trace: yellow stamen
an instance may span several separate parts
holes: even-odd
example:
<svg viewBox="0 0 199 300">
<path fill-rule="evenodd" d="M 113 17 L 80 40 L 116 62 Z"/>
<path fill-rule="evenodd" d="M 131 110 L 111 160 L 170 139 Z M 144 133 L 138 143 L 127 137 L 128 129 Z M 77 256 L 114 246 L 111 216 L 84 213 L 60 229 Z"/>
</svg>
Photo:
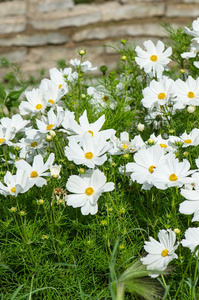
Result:
<svg viewBox="0 0 199 300">
<path fill-rule="evenodd" d="M 189 91 L 187 96 L 190 98 L 194 98 L 195 94 L 191 91 L 190 92 Z"/>
<path fill-rule="evenodd" d="M 164 258 L 165 257 L 168 255 L 169 251 L 166 249 L 164 249 L 161 254 Z"/>
<path fill-rule="evenodd" d="M 38 176 L 38 175 L 37 171 L 32 171 L 30 175 L 31 178 L 34 178 Z"/>
<path fill-rule="evenodd" d="M 104 102 L 108 101 L 109 97 L 108 96 L 104 96 L 102 99 L 104 100 L 102 101 L 106 101 Z"/>
<path fill-rule="evenodd" d="M 88 131 L 90 134 L 91 132 L 92 138 L 94 135 L 93 131 L 89 130 Z"/>
<path fill-rule="evenodd" d="M 157 168 L 153 165 L 151 165 L 148 169 L 150 173 L 153 173 L 154 172 L 154 168 Z"/>
<path fill-rule="evenodd" d="M 159 93 L 158 98 L 159 99 L 161 100 L 166 98 L 166 94 L 164 93 Z"/>
<path fill-rule="evenodd" d="M 85 191 L 85 194 L 89 196 L 93 194 L 94 191 L 92 187 L 88 187 Z"/>
<path fill-rule="evenodd" d="M 184 143 L 188 144 L 192 143 L 192 140 L 190 139 L 186 139 L 188 140 L 184 140 Z"/>
<path fill-rule="evenodd" d="M 15 187 L 14 187 L 9 190 L 13 193 L 15 193 Z"/>
<path fill-rule="evenodd" d="M 129 145 L 123 144 L 122 143 L 122 147 L 126 150 L 128 146 Z"/>
<path fill-rule="evenodd" d="M 58 86 L 59 90 L 62 86 L 62 84 L 61 84 Z"/>
<path fill-rule="evenodd" d="M 33 148 L 37 146 L 39 144 L 37 142 L 33 142 L 29 145 L 31 145 L 32 148 L 33 146 Z"/>
<path fill-rule="evenodd" d="M 158 57 L 156 55 L 152 55 L 150 58 L 152 62 L 153 60 L 153 62 L 157 61 Z"/>
<path fill-rule="evenodd" d="M 42 104 L 38 104 L 34 107 L 38 110 L 42 108 Z"/>
<path fill-rule="evenodd" d="M 4 142 L 2 141 L 6 140 L 3 138 L 1 139 L 0 140 L 0 144 Z"/>
<path fill-rule="evenodd" d="M 48 130 L 52 129 L 54 125 L 52 124 L 50 124 L 46 126 L 46 130 Z"/>
<path fill-rule="evenodd" d="M 53 99 L 49 99 L 48 102 L 49 102 L 53 105 L 54 104 L 54 100 Z"/>
<path fill-rule="evenodd" d="M 175 181 L 179 178 L 175 175 L 177 174 L 174 174 L 174 173 L 170 175 L 169 178 L 170 181 Z"/>
<path fill-rule="evenodd" d="M 165 144 L 160 143 L 160 147 L 163 148 L 167 148 L 167 145 Z"/>
<path fill-rule="evenodd" d="M 90 159 L 94 158 L 93 157 L 93 153 L 91 152 L 86 152 L 85 154 L 85 158 Z"/>
</svg>

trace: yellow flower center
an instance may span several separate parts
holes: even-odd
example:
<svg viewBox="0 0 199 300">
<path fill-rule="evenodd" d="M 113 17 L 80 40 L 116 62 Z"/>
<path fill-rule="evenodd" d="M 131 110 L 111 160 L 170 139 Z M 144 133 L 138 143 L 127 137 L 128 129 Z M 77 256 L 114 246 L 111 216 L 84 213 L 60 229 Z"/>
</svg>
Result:
<svg viewBox="0 0 199 300">
<path fill-rule="evenodd" d="M 54 104 L 54 100 L 53 99 L 49 99 L 48 102 L 49 102 L 53 105 Z"/>
<path fill-rule="evenodd" d="M 29 145 L 31 145 L 32 148 L 33 146 L 33 148 L 37 146 L 39 144 L 37 142 L 33 142 Z"/>
<path fill-rule="evenodd" d="M 175 181 L 179 178 L 175 175 L 177 174 L 174 174 L 174 173 L 170 175 L 169 178 L 170 181 Z"/>
<path fill-rule="evenodd" d="M 152 62 L 153 60 L 153 62 L 157 61 L 158 57 L 156 55 L 152 55 L 150 58 Z"/>
<path fill-rule="evenodd" d="M 50 124 L 46 126 L 46 130 L 48 130 L 53 129 L 51 128 L 55 125 L 52 124 Z"/>
<path fill-rule="evenodd" d="M 92 159 L 93 157 L 93 153 L 91 152 L 86 152 L 85 154 L 85 158 L 88 159 Z"/>
<path fill-rule="evenodd" d="M 184 140 L 184 143 L 188 144 L 192 143 L 192 140 L 190 139 L 186 139 L 188 140 Z"/>
<path fill-rule="evenodd" d="M 37 171 L 32 171 L 30 175 L 31 178 L 34 178 L 38 176 L 38 175 Z"/>
<path fill-rule="evenodd" d="M 42 108 L 42 104 L 38 104 L 34 107 L 38 110 Z"/>
<path fill-rule="evenodd" d="M 122 144 L 122 147 L 126 150 L 128 146 L 127 144 Z"/>
<path fill-rule="evenodd" d="M 191 91 L 190 92 L 189 91 L 187 96 L 190 98 L 194 98 L 195 94 Z"/>
<path fill-rule="evenodd" d="M 93 131 L 89 130 L 88 131 L 90 134 L 91 132 L 92 138 L 94 135 Z"/>
<path fill-rule="evenodd" d="M 15 193 L 15 187 L 14 187 L 9 190 L 13 193 Z"/>
<path fill-rule="evenodd" d="M 167 148 L 167 145 L 165 144 L 160 143 L 160 147 L 163 148 Z"/>
<path fill-rule="evenodd" d="M 169 251 L 166 249 L 164 249 L 161 254 L 164 258 L 165 257 L 168 255 Z"/>
<path fill-rule="evenodd" d="M 166 98 L 166 94 L 164 93 L 159 93 L 158 98 L 159 99 L 161 100 Z"/>
<path fill-rule="evenodd" d="M 109 97 L 108 96 L 104 96 L 102 99 L 104 100 L 102 101 L 106 101 L 104 102 L 108 101 Z"/>
<path fill-rule="evenodd" d="M 93 194 L 94 190 L 92 187 L 88 187 L 85 191 L 85 194 L 89 196 Z"/>
<path fill-rule="evenodd" d="M 60 90 L 62 86 L 62 85 L 61 83 L 58 87 Z"/>
<path fill-rule="evenodd" d="M 3 138 L 1 139 L 0 140 L 0 144 L 4 142 L 2 141 L 6 140 Z"/>
<path fill-rule="evenodd" d="M 150 173 L 153 173 L 154 172 L 154 168 L 157 168 L 153 165 L 151 165 L 148 169 Z"/>
</svg>

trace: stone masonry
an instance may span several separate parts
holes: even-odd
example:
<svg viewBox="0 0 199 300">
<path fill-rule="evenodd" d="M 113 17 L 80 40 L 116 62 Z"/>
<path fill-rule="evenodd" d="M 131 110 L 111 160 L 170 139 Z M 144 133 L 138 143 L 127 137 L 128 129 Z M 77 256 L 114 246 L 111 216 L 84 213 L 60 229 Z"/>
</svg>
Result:
<svg viewBox="0 0 199 300">
<path fill-rule="evenodd" d="M 107 44 L 117 45 L 121 38 L 126 38 L 136 44 L 142 45 L 143 41 L 147 39 L 151 39 L 155 41 L 166 38 L 166 34 L 160 24 L 166 23 L 176 27 L 180 26 L 183 27 L 190 23 L 199 16 L 199 0 L 123 0 L 107 1 L 97 4 L 81 4 L 75 5 L 73 0 L 11 0 L 13 1 L 0 2 L 0 57 L 5 57 L 15 62 L 19 62 L 22 68 L 23 74 L 36 74 L 42 67 L 46 70 L 52 67 L 56 66 L 56 61 L 63 59 L 69 64 L 70 59 L 78 58 L 78 49 L 87 49 L 86 58 L 92 62 L 93 66 L 97 66 L 106 65 L 110 68 L 115 66 L 117 55 L 110 47 L 106 47 Z"/>
</svg>

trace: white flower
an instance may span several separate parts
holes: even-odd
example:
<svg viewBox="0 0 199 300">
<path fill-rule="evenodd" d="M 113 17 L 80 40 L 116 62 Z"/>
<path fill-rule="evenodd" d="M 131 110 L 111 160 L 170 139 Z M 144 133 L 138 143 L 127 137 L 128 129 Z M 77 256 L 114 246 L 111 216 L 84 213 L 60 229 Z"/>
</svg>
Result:
<svg viewBox="0 0 199 300">
<path fill-rule="evenodd" d="M 145 125 L 141 123 L 138 123 L 137 128 L 137 129 L 139 132 L 143 132 L 145 128 Z"/>
<path fill-rule="evenodd" d="M 181 189 L 181 194 L 186 200 L 181 203 L 179 207 L 180 214 L 181 213 L 187 215 L 194 214 L 193 219 L 192 217 L 192 222 L 197 221 L 199 221 L 199 173 L 196 173 L 192 175 L 192 188 L 194 187 L 194 191 L 193 189 L 186 189 L 186 185 L 184 189 Z"/>
<path fill-rule="evenodd" d="M 187 108 L 187 112 L 191 114 L 194 113 L 195 109 L 196 111 L 196 106 L 192 105 L 189 105 Z"/>
<path fill-rule="evenodd" d="M 48 111 L 47 116 L 48 117 L 42 116 L 41 120 L 36 120 L 38 128 L 41 133 L 46 133 L 50 132 L 51 129 L 54 129 L 60 126 L 63 120 L 64 114 L 63 108 L 57 106 L 57 116 L 54 112 L 52 106 L 51 109 Z"/>
<path fill-rule="evenodd" d="M 160 105 L 164 105 L 168 103 L 171 97 L 173 97 L 173 87 L 172 89 L 173 84 L 173 80 L 165 76 L 163 76 L 163 77 L 158 80 L 160 81 L 152 80 L 150 83 L 149 87 L 146 87 L 143 91 L 143 95 L 144 97 L 141 102 L 145 108 L 152 108 L 153 106 L 158 104 Z"/>
<path fill-rule="evenodd" d="M 57 105 L 58 105 L 62 106 L 61 99 L 67 92 L 67 89 L 65 88 L 59 88 L 56 83 L 51 80 L 45 79 L 43 79 L 40 85 L 40 88 L 43 89 L 44 98 L 48 105 L 48 106 L 53 107 Z"/>
<path fill-rule="evenodd" d="M 112 134 L 115 134 L 115 130 L 111 129 L 104 130 L 100 131 L 100 130 L 103 125 L 105 121 L 105 115 L 102 115 L 98 120 L 93 123 L 89 123 L 87 116 L 87 111 L 85 110 L 83 114 L 79 119 L 80 125 L 74 120 L 70 119 L 70 123 L 68 129 L 72 135 L 68 137 L 69 140 L 74 137 L 77 142 L 82 141 L 83 134 L 86 132 L 89 132 L 94 139 L 96 140 L 101 136 L 103 136 L 106 140 L 110 138 Z"/>
<path fill-rule="evenodd" d="M 4 183 L 8 186 L 4 186 L 0 181 L 0 194 L 3 194 L 4 196 L 11 195 L 17 197 L 18 194 L 20 193 L 24 193 L 31 187 L 28 176 L 26 172 L 26 170 L 17 170 L 16 175 L 12 175 L 9 171 L 7 171 L 5 176 L 4 177 Z"/>
<path fill-rule="evenodd" d="M 83 215 L 96 214 L 98 210 L 98 206 L 97 202 L 102 193 L 105 192 L 112 191 L 114 188 L 114 183 L 110 182 L 106 183 L 106 178 L 104 174 L 97 169 L 95 170 L 88 170 L 84 175 L 80 176 L 74 175 L 70 176 L 66 184 L 67 190 L 74 194 L 68 195 L 66 201 L 69 206 L 77 207 L 81 207 L 81 211 Z"/>
<path fill-rule="evenodd" d="M 43 162 L 43 158 L 41 154 L 39 154 L 35 156 L 33 161 L 32 166 L 24 160 L 23 159 L 18 161 L 17 160 L 15 164 L 17 168 L 17 169 L 21 169 L 26 171 L 28 175 L 30 182 L 31 187 L 35 184 L 36 186 L 41 187 L 46 184 L 47 184 L 47 181 L 41 176 L 50 176 L 50 172 L 46 172 L 50 167 L 53 164 L 55 156 L 54 153 L 51 153 L 45 163 Z"/>
<path fill-rule="evenodd" d="M 79 67 L 81 67 L 81 70 L 82 72 L 93 71 L 97 69 L 97 67 L 92 68 L 92 66 L 91 62 L 87 61 L 85 61 L 81 63 L 80 60 L 76 59 L 73 60 L 72 58 L 70 61 L 70 65 L 71 64 L 77 69 Z"/>
<path fill-rule="evenodd" d="M 155 171 L 152 175 L 152 179 L 151 179 L 154 185 L 159 189 L 167 189 L 167 188 L 175 186 L 182 187 L 182 185 L 188 183 L 192 183 L 193 179 L 188 176 L 196 171 L 194 170 L 188 170 L 190 169 L 190 165 L 189 161 L 185 159 L 181 162 L 179 162 L 175 155 L 170 153 L 167 157 L 166 162 L 162 165 L 157 167 Z"/>
<path fill-rule="evenodd" d="M 148 253 L 147 257 L 141 258 L 142 263 L 147 266 L 147 270 L 164 271 L 172 260 L 178 258 L 177 254 L 174 253 L 178 246 L 178 244 L 174 246 L 176 239 L 176 237 L 175 232 L 170 229 L 167 229 L 167 231 L 163 229 L 159 231 L 158 236 L 160 242 L 156 241 L 153 237 L 149 237 L 150 241 L 145 241 L 145 245 L 144 248 Z M 156 277 L 160 274 L 152 274 L 154 273 L 150 274 L 151 277 Z"/>
<path fill-rule="evenodd" d="M 195 249 L 199 244 L 199 227 L 194 227 L 192 228 L 188 228 L 185 232 L 185 239 L 182 240 L 181 243 L 183 247 L 188 247 L 191 251 L 193 253 Z M 196 257 L 198 254 L 198 249 L 196 252 Z"/>
<path fill-rule="evenodd" d="M 114 135 L 111 136 L 110 141 L 110 146 L 109 153 L 113 155 L 119 155 L 127 153 L 131 153 L 135 152 L 139 149 L 143 147 L 145 147 L 145 145 L 140 135 L 135 136 L 130 142 L 129 138 L 129 134 L 127 132 L 124 132 L 120 133 L 120 139 L 118 138 Z"/>
<path fill-rule="evenodd" d="M 109 144 L 106 142 L 102 136 L 99 138 L 97 143 L 96 144 L 94 140 L 89 132 L 85 132 L 83 136 L 82 143 L 82 149 L 80 146 L 73 138 L 69 142 L 69 146 L 65 146 L 65 153 L 66 157 L 70 160 L 73 160 L 77 165 L 82 164 L 83 164 L 90 168 L 94 168 L 96 164 L 97 165 L 102 165 L 107 159 L 107 158 L 106 154 L 104 154 L 109 148 Z"/>
<path fill-rule="evenodd" d="M 182 139 L 183 143 L 182 147 L 195 146 L 199 144 L 199 129 L 195 128 L 188 134 L 187 135 L 186 131 L 179 137 Z"/>
<path fill-rule="evenodd" d="M 47 106 L 47 102 L 44 98 L 43 93 L 43 89 L 37 88 L 38 89 L 34 89 L 31 91 L 25 91 L 25 95 L 27 99 L 27 101 L 22 101 L 19 106 L 20 113 L 21 115 L 25 115 L 30 113 L 33 115 L 37 114 L 39 112 L 44 113 L 45 110 Z"/>
<path fill-rule="evenodd" d="M 185 52 L 181 54 L 181 57 L 184 58 L 189 59 L 187 58 L 192 58 L 196 57 L 196 56 L 199 51 L 199 45 L 198 43 L 194 41 L 191 45 L 190 48 L 190 52 Z"/>
<path fill-rule="evenodd" d="M 101 110 L 104 108 L 110 107 L 111 109 L 115 109 L 117 103 L 111 96 L 110 92 L 105 89 L 103 85 L 102 87 L 101 85 L 95 88 L 93 87 L 89 87 L 87 90 L 87 94 L 91 96 L 92 96 L 91 101 L 90 99 L 91 104 L 95 106 L 100 110 Z"/>
<path fill-rule="evenodd" d="M 65 79 L 64 74 L 62 70 L 59 71 L 57 68 L 52 68 L 49 70 L 51 82 L 52 80 L 58 88 L 58 89 L 62 89 L 64 92 L 65 93 L 69 92 L 68 91 L 68 86 L 66 82 L 66 77 Z"/>
<path fill-rule="evenodd" d="M 126 171 L 132 173 L 130 178 L 134 181 L 136 181 L 141 184 L 144 184 L 143 188 L 148 189 L 153 185 L 152 176 L 153 172 L 155 172 L 158 165 L 162 165 L 165 162 L 166 158 L 164 150 L 160 147 L 156 145 L 146 149 L 140 149 L 134 156 L 135 163 L 127 163 L 126 167 Z"/>
<path fill-rule="evenodd" d="M 14 131 L 16 133 L 20 131 L 21 131 L 25 130 L 25 126 L 31 122 L 27 120 L 23 120 L 20 114 L 16 114 L 12 116 L 12 118 L 5 117 L 1 118 L 1 122 L 2 126 L 6 128 L 11 127 L 12 127 L 12 131 Z"/>
<path fill-rule="evenodd" d="M 199 19 L 198 17 L 196 21 L 195 19 L 192 23 L 192 26 L 193 30 L 192 32 L 189 28 L 185 27 L 185 32 L 189 35 L 193 36 L 194 38 L 191 40 L 196 40 L 194 41 L 199 42 Z"/>
<path fill-rule="evenodd" d="M 156 47 L 151 40 L 148 40 L 143 43 L 146 49 L 146 51 L 142 50 L 138 45 L 135 49 L 135 50 L 138 56 L 135 59 L 140 68 L 144 68 L 144 71 L 150 75 L 151 77 L 157 75 L 157 79 L 161 77 L 165 67 L 171 60 L 168 57 L 172 54 L 172 50 L 171 47 L 164 51 L 164 43 L 160 41 L 157 42 Z"/>
<path fill-rule="evenodd" d="M 187 105 L 193 105 L 198 106 L 199 104 L 199 91 L 198 87 L 199 83 L 199 79 L 198 77 L 195 81 L 190 75 L 187 80 L 185 82 L 180 79 L 176 80 L 173 86 L 175 98 L 172 100 L 176 102 L 174 106 L 174 108 L 181 109 L 185 107 Z"/>
</svg>

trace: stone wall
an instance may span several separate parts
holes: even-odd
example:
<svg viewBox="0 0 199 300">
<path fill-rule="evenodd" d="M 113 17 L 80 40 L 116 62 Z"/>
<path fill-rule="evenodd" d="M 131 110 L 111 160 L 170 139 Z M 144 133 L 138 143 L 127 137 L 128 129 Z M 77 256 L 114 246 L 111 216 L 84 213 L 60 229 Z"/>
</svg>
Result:
<svg viewBox="0 0 199 300">
<path fill-rule="evenodd" d="M 112 68 L 115 64 L 117 56 L 111 48 L 103 46 L 108 43 L 116 43 L 122 38 L 127 38 L 137 44 L 142 44 L 143 41 L 149 38 L 155 41 L 159 39 L 163 39 L 166 35 L 160 24 L 163 23 L 168 23 L 174 26 L 184 26 L 191 22 L 199 16 L 199 0 L 120 0 L 110 1 L 99 4 L 82 4 L 74 5 L 73 0 L 14 0 L 12 1 L 0 2 L 0 57 L 6 57 L 11 60 L 21 63 L 24 74 L 32 73 L 33 74 L 43 68 L 47 70 L 56 65 L 56 61 L 60 59 L 65 59 L 68 64 L 71 58 L 79 57 L 77 53 L 78 49 L 87 49 L 87 58 L 92 62 L 93 66 L 107 65 Z"/>
</svg>

